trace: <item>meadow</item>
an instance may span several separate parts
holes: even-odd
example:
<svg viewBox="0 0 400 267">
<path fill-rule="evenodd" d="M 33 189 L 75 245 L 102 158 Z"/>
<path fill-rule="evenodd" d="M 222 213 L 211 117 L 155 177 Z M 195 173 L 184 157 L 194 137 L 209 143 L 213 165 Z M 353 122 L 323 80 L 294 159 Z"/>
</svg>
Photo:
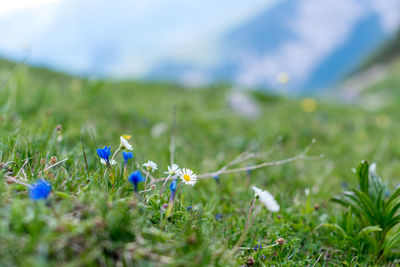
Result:
<svg viewBox="0 0 400 267">
<path fill-rule="evenodd" d="M 0 225 L 0 266 L 278 266 L 354 266 L 399 264 L 399 245 L 386 253 L 375 253 L 364 239 L 345 238 L 337 231 L 320 225 L 340 225 L 347 215 L 358 228 L 357 221 L 344 208 L 329 200 L 344 190 L 358 186 L 355 170 L 362 160 L 376 163 L 376 171 L 388 185 L 388 195 L 396 191 L 400 174 L 400 126 L 397 122 L 399 111 L 400 62 L 391 63 L 386 78 L 360 94 L 358 101 L 346 103 L 335 97 L 335 91 L 328 97 L 286 97 L 253 90 L 247 93 L 261 105 L 261 116 L 252 120 L 243 117 L 229 109 L 226 99 L 231 90 L 228 83 L 193 89 L 170 83 L 99 80 L 76 77 L 2 60 L 0 64 Z M 159 168 L 151 173 L 145 192 L 144 182 L 138 183 L 138 193 L 124 174 L 122 153 L 118 153 L 111 171 L 101 163 L 97 150 L 110 145 L 112 153 L 119 147 L 121 135 L 131 135 L 129 142 L 133 147 L 133 158 L 128 161 L 126 175 L 140 169 L 144 178 L 147 172 L 141 165 L 151 159 Z M 176 194 L 172 209 L 167 211 L 171 193 L 169 181 L 161 196 L 162 181 L 155 182 L 156 178 L 166 177 L 165 172 L 171 161 L 192 170 L 199 176 L 210 173 L 209 178 L 199 179 L 194 186 L 182 185 Z M 30 196 L 28 186 L 44 178 L 53 188 L 46 200 L 34 201 Z M 267 190 L 274 196 L 280 207 L 279 212 L 272 212 L 254 197 L 252 186 Z M 384 97 L 386 104 L 379 107 L 369 106 L 367 99 L 371 97 Z M 233 166 L 228 165 L 239 155 L 247 157 Z M 249 170 L 250 166 L 268 162 L 265 167 Z M 242 168 L 240 172 L 222 173 L 226 169 Z M 365 234 L 370 238 L 376 237 L 372 231 Z M 395 235 L 397 225 L 390 234 Z"/>
</svg>

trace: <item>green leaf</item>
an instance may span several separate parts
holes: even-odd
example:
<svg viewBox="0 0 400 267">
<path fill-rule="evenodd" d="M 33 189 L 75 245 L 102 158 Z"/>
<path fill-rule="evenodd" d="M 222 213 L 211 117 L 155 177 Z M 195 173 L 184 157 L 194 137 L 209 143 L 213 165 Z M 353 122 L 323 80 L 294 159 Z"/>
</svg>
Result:
<svg viewBox="0 0 400 267">
<path fill-rule="evenodd" d="M 353 220 L 353 212 L 351 206 L 349 206 L 346 217 L 346 232 L 352 234 L 353 234 L 354 225 Z"/>
<path fill-rule="evenodd" d="M 390 219 L 388 223 L 389 224 L 385 226 L 385 231 L 387 231 L 399 223 L 400 223 L 400 215 L 399 215 L 397 216 L 396 216 Z"/>
<path fill-rule="evenodd" d="M 368 227 L 364 227 L 362 230 L 361 229 L 357 235 L 357 238 L 361 238 L 363 235 L 367 235 L 373 232 L 382 231 L 382 229 L 378 226 L 366 226 Z"/>
<path fill-rule="evenodd" d="M 364 214 L 368 217 L 371 222 L 371 223 L 376 221 L 378 218 L 377 219 L 378 214 L 376 214 L 376 210 L 374 209 L 374 205 L 373 203 L 367 194 L 358 190 L 354 189 L 353 191 L 356 195 L 364 212 Z"/>
<path fill-rule="evenodd" d="M 369 175 L 369 166 L 368 162 L 364 160 L 364 161 L 361 162 L 357 168 L 357 174 L 360 187 L 363 192 L 368 194 Z"/>
<path fill-rule="evenodd" d="M 397 233 L 390 238 L 385 241 L 383 245 L 384 254 L 385 254 L 391 249 L 397 245 L 399 242 L 400 244 L 400 230 L 398 230 Z"/>
<path fill-rule="evenodd" d="M 400 196 L 400 186 L 391 196 L 387 202 L 387 206 L 388 205 L 398 197 Z"/>
<path fill-rule="evenodd" d="M 372 211 L 371 213 L 371 210 L 363 201 L 358 198 L 360 197 L 356 195 L 354 191 L 347 191 L 343 193 L 343 195 L 347 201 L 351 203 L 351 207 L 358 213 L 360 218 L 363 217 L 367 218 L 370 222 L 373 222 L 374 220 L 374 216 Z"/>
<path fill-rule="evenodd" d="M 398 203 L 393 206 L 390 210 L 389 215 L 389 216 L 387 217 L 392 218 L 400 207 L 400 200 Z"/>
<path fill-rule="evenodd" d="M 74 198 L 70 195 L 64 192 L 56 191 L 54 194 L 59 197 L 63 199 L 72 199 Z"/>
<path fill-rule="evenodd" d="M 331 201 L 341 205 L 345 207 L 347 207 L 351 205 L 352 204 L 347 201 L 348 200 L 343 199 L 339 196 L 336 196 L 330 199 Z"/>
<path fill-rule="evenodd" d="M 317 230 L 323 227 L 328 228 L 335 230 L 339 233 L 344 237 L 347 237 L 347 235 L 343 228 L 336 224 L 323 223 L 316 227 L 316 231 Z"/>
</svg>

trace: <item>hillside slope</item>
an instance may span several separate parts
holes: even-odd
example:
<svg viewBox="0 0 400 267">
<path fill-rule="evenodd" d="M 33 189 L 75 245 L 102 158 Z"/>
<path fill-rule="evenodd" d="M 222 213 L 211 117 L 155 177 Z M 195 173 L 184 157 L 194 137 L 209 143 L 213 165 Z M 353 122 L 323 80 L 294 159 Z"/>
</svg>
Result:
<svg viewBox="0 0 400 267">
<path fill-rule="evenodd" d="M 388 109 L 371 111 L 362 106 L 339 105 L 316 99 L 289 99 L 253 92 L 249 94 L 260 104 L 261 114 L 256 120 L 248 120 L 231 111 L 225 99 L 232 92 L 227 86 L 221 85 L 190 90 L 172 84 L 102 81 L 82 79 L 5 61 L 0 61 L 0 163 L 14 161 L 13 172 L 23 169 L 26 183 L 31 183 L 42 177 L 52 182 L 53 193 L 47 203 L 29 201 L 26 187 L 0 182 L 0 265 L 41 266 L 109 266 L 123 264 L 184 266 L 188 261 L 197 266 L 234 266 L 244 264 L 251 255 L 260 266 L 282 264 L 293 266 L 313 264 L 321 254 L 321 247 L 326 247 L 328 252 L 338 248 L 344 253 L 321 257 L 320 263 L 339 265 L 354 263 L 364 265 L 374 260 L 360 252 L 362 248 L 349 249 L 339 240 L 333 247 L 314 230 L 317 224 L 336 219 L 336 207 L 328 202 L 329 198 L 341 190 L 341 184 L 355 185 L 352 170 L 362 158 L 377 162 L 379 174 L 389 179 L 391 189 L 399 182 L 400 127 L 396 121 L 400 107 L 397 102 Z M 247 149 L 258 151 L 274 149 L 262 157 L 238 166 L 285 159 L 297 155 L 315 138 L 316 142 L 309 150 L 308 155 L 325 154 L 323 158 L 297 161 L 244 173 L 220 175 L 220 185 L 212 179 L 200 180 L 193 188 L 183 187 L 171 220 L 162 220 L 162 205 L 168 201 L 168 191 L 160 198 L 154 195 L 146 206 L 136 198 L 131 185 L 121 178 L 118 187 L 113 189 L 104 178 L 104 167 L 98 160 L 96 149 L 105 145 L 118 146 L 120 134 L 131 134 L 134 147 L 134 159 L 142 163 L 151 159 L 158 163 L 160 170 L 153 175 L 161 178 L 169 163 L 169 146 L 172 110 L 176 104 L 177 109 L 175 161 L 199 174 L 216 170 Z M 249 185 L 256 185 L 270 191 L 281 205 L 279 214 L 272 214 L 257 204 L 247 233 L 243 241 L 242 247 L 273 244 L 275 239 L 282 237 L 288 242 L 283 246 L 273 247 L 265 252 L 265 259 L 256 251 L 246 249 L 231 255 L 245 226 L 249 206 L 254 195 Z M 376 85 L 374 90 L 399 87 L 400 82 L 398 73 L 400 66 L 396 65 L 386 80 Z M 62 164 L 44 172 L 52 156 L 68 160 Z M 84 143 L 87 161 L 87 169 L 83 154 L 81 136 Z M 56 125 L 61 125 L 62 131 L 57 134 Z M 306 188 L 311 189 L 308 198 L 304 193 Z M 130 163 L 129 172 L 137 168 Z M 4 171 L 0 171 L 0 179 L 4 178 Z M 312 208 L 317 203 L 320 209 Z M 386 90 L 391 94 L 397 90 Z"/>
</svg>

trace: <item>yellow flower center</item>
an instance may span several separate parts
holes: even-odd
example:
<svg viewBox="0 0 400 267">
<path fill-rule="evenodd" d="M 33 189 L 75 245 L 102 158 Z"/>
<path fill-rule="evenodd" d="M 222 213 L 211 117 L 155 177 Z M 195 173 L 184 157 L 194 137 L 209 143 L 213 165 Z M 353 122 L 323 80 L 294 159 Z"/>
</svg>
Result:
<svg viewBox="0 0 400 267">
<path fill-rule="evenodd" d="M 127 140 L 130 140 L 131 139 L 131 135 L 130 135 L 124 134 L 126 135 L 122 135 L 123 138 Z"/>
<path fill-rule="evenodd" d="M 183 176 L 184 180 L 189 181 L 191 180 L 190 176 L 186 174 Z"/>
</svg>

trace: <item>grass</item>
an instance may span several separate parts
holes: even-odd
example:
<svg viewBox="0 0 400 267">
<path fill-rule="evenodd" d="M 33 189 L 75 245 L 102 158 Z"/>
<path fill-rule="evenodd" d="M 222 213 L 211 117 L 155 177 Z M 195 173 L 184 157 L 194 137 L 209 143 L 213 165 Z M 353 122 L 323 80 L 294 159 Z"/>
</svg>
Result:
<svg viewBox="0 0 400 267">
<path fill-rule="evenodd" d="M 339 234 L 316 230 L 317 226 L 324 223 L 334 223 L 341 218 L 340 208 L 328 201 L 340 192 L 343 185 L 357 186 L 351 170 L 363 159 L 377 163 L 379 173 L 388 183 L 388 189 L 393 191 L 399 180 L 400 130 L 397 120 L 399 109 L 397 93 L 400 82 L 400 63 L 394 63 L 386 79 L 370 88 L 369 92 L 385 92 L 393 100 L 380 110 L 372 110 L 362 104 L 346 105 L 326 100 L 312 99 L 317 102 L 315 109 L 304 109 L 304 100 L 273 96 L 257 92 L 249 92 L 261 105 L 262 115 L 254 120 L 248 120 L 232 112 L 226 104 L 226 97 L 230 92 L 229 86 L 222 84 L 194 90 L 172 84 L 123 81 L 105 81 L 76 78 L 42 69 L 20 65 L 9 79 L 14 63 L 0 61 L 0 81 L 8 80 L 0 90 L 0 162 L 15 162 L 10 171 L 15 174 L 22 169 L 18 177 L 26 176 L 25 182 L 32 183 L 43 177 L 53 185 L 53 192 L 47 201 L 31 201 L 24 185 L 0 182 L 0 266 L 109 266 L 118 265 L 163 266 L 235 266 L 250 263 L 253 257 L 256 266 L 304 266 L 359 265 L 376 264 L 376 258 L 362 247 L 361 243 L 349 244 L 341 239 Z M 273 151 L 261 159 L 252 159 L 248 164 L 286 159 L 301 153 L 315 137 L 316 142 L 308 152 L 309 156 L 324 154 L 323 158 L 298 160 L 286 164 L 245 172 L 221 175 L 219 185 L 212 179 L 201 180 L 192 188 L 186 187 L 177 195 L 175 208 L 170 219 L 166 219 L 160 207 L 169 199 L 169 189 L 161 197 L 156 193 L 147 195 L 148 204 L 138 200 L 130 184 L 118 175 L 119 185 L 113 189 L 104 177 L 104 167 L 100 163 L 95 149 L 110 144 L 114 150 L 119 144 L 119 135 L 131 133 L 134 147 L 134 160 L 142 163 L 148 160 L 156 161 L 160 169 L 154 176 L 162 177 L 170 161 L 169 149 L 173 106 L 177 107 L 175 137 L 175 162 L 198 173 L 205 173 L 219 169 L 245 150 Z M 257 201 L 240 251 L 235 251 L 234 247 L 240 239 L 254 195 L 250 185 L 255 185 L 272 193 L 282 207 L 279 213 L 270 213 Z M 44 172 L 52 156 L 66 161 Z M 396 255 L 388 255 L 385 264 L 396 261 Z M 87 169 L 80 140 L 83 140 L 87 159 Z M 282 245 L 274 245 L 278 237 L 287 241 Z M 0 179 L 5 180 L 6 169 L 0 170 Z M 132 162 L 127 169 L 131 172 L 137 168 Z M 252 249 L 256 244 L 264 247 L 261 251 Z M 59 124 L 63 129 L 59 132 L 55 129 Z M 121 154 L 116 159 L 122 163 Z"/>
</svg>

